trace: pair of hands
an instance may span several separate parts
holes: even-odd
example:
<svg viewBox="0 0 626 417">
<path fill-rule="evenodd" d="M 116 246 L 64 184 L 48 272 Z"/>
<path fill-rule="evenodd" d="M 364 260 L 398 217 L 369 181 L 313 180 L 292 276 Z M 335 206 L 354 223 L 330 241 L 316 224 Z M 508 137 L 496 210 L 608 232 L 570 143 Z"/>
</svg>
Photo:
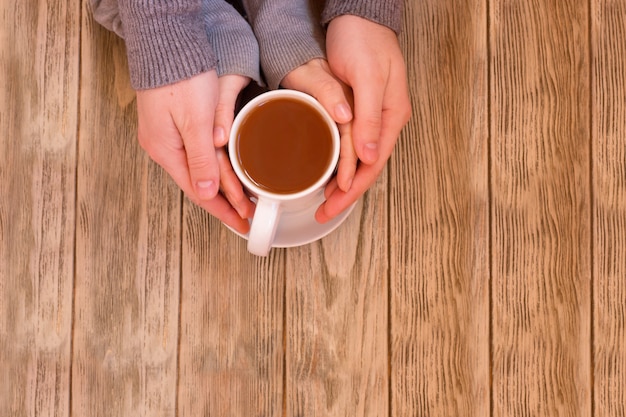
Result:
<svg viewBox="0 0 626 417">
<path fill-rule="evenodd" d="M 391 154 L 401 130 L 410 117 L 411 111 L 404 61 L 395 33 L 385 27 L 356 16 L 344 15 L 332 20 L 328 28 L 326 42 L 328 60 L 314 59 L 288 73 L 281 83 L 284 87 L 305 92 L 316 97 L 338 124 L 341 136 L 340 157 L 337 174 L 325 188 L 326 201 L 317 209 L 316 220 L 323 223 L 335 217 L 357 200 L 376 180 Z M 248 218 L 252 217 L 254 208 L 233 171 L 224 148 L 233 122 L 235 103 L 240 92 L 249 82 L 248 78 L 236 75 L 226 75 L 218 78 L 214 70 L 174 84 L 137 93 L 140 144 L 154 161 L 161 165 L 193 202 L 241 233 L 247 233 L 249 229 Z"/>
</svg>

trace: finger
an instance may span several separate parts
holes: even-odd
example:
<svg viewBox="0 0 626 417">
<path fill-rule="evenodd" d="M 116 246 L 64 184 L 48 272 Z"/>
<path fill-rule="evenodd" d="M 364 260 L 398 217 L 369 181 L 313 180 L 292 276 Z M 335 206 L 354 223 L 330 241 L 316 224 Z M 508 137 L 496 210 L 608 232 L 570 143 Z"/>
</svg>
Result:
<svg viewBox="0 0 626 417">
<path fill-rule="evenodd" d="M 384 85 L 353 85 L 354 97 L 354 111 L 353 134 L 354 147 L 360 160 L 368 164 L 372 164 L 376 162 L 380 156 L 379 143 L 381 121 L 381 117 L 383 106 Z"/>
<path fill-rule="evenodd" d="M 228 157 L 224 149 L 222 148 L 217 148 L 216 154 L 220 171 L 221 190 L 226 198 L 237 212 L 241 218 L 251 218 L 254 212 L 254 205 L 244 192 L 241 183 L 233 170 Z"/>
<path fill-rule="evenodd" d="M 314 59 L 293 70 L 285 76 L 281 83 L 285 87 L 301 91 L 306 93 L 314 97 L 320 102 L 336 123 L 342 124 L 350 121 L 353 117 L 351 107 L 349 101 L 349 88 L 333 75 L 326 60 L 322 59 Z"/>
<path fill-rule="evenodd" d="M 381 122 L 381 138 L 386 137 L 397 137 L 402 129 L 408 122 L 412 114 L 412 110 L 411 101 L 408 92 L 409 90 L 406 72 L 404 65 L 394 65 L 391 69 L 387 88 L 384 95 L 383 102 L 383 112 Z"/>
<path fill-rule="evenodd" d="M 179 129 L 172 118 L 166 120 L 161 116 L 160 120 L 162 123 L 156 126 L 140 116 L 147 114 L 159 113 L 158 105 L 160 101 L 143 95 L 151 93 L 139 92 L 137 103 L 139 116 L 138 139 L 140 144 L 154 162 L 161 166 L 172 178 L 185 194 L 191 196 L 195 196 L 196 192 L 191 181 L 187 159 L 187 155 Z"/>
<path fill-rule="evenodd" d="M 238 96 L 243 88 L 250 82 L 250 78 L 233 74 L 228 74 L 219 78 L 218 82 L 219 86 L 219 93 L 217 105 L 215 110 L 213 136 L 214 144 L 215 148 L 225 146 L 228 140 L 234 117 L 234 111 Z"/>
<path fill-rule="evenodd" d="M 325 199 L 328 199 L 334 192 L 338 187 L 338 185 L 336 177 L 333 177 L 330 181 L 326 186 L 324 190 L 324 195 Z"/>
<path fill-rule="evenodd" d="M 354 149 L 352 134 L 352 124 L 350 123 L 338 125 L 341 138 L 340 154 L 337 171 L 337 181 L 338 185 L 343 191 L 347 191 L 350 189 L 357 167 L 358 158 Z"/>
<path fill-rule="evenodd" d="M 189 130 L 182 133 L 186 154 L 190 177 L 196 194 L 199 200 L 203 201 L 212 199 L 216 196 L 219 190 L 219 169 L 212 138 L 212 134 L 208 133 L 208 129 L 204 130 L 198 127 L 194 127 Z M 203 128 L 207 126 L 207 123 L 202 123 Z"/>
<path fill-rule="evenodd" d="M 310 84 L 307 93 L 315 97 L 331 116 L 336 123 L 343 124 L 350 122 L 352 119 L 352 111 L 345 94 L 344 89 L 339 81 L 329 74 L 321 73 L 318 82 Z"/>
<path fill-rule="evenodd" d="M 402 130 L 410 118 L 412 113 L 412 109 L 407 86 L 406 74 L 403 72 L 397 76 L 391 76 L 389 83 L 389 87 L 386 91 L 383 104 L 383 109 L 381 115 L 381 121 L 379 147 L 381 157 L 386 161 L 391 155 Z"/>
<path fill-rule="evenodd" d="M 217 76 L 215 71 L 210 71 L 179 82 L 168 89 L 171 96 L 171 106 L 169 110 L 173 121 L 180 135 L 187 158 L 187 164 L 194 193 L 199 200 L 210 200 L 217 194 L 219 187 L 219 171 L 216 161 L 212 135 L 213 127 L 213 121 L 218 92 Z"/>
<path fill-rule="evenodd" d="M 330 183 L 325 191 L 326 201 L 318 209 L 316 213 L 316 218 L 318 222 L 323 223 L 328 221 L 337 216 L 355 202 L 374 184 L 384 167 L 392 152 L 402 128 L 410 115 L 410 104 L 407 96 L 403 105 L 388 109 L 383 111 L 382 118 L 380 147 L 381 157 L 374 165 L 360 164 L 356 170 L 351 187 L 346 191 L 337 186 L 332 187 Z M 402 100 L 398 100 L 397 103 L 402 103 Z"/>
<path fill-rule="evenodd" d="M 214 216 L 227 225 L 241 233 L 245 234 L 249 232 L 250 227 L 249 223 L 246 219 L 242 219 L 237 212 L 226 199 L 223 195 L 218 194 L 215 198 L 207 201 L 201 201 L 195 200 L 190 196 L 190 200 Z"/>
<path fill-rule="evenodd" d="M 316 220 L 320 223 L 325 223 L 334 218 L 341 213 L 360 198 L 371 186 L 375 182 L 385 164 L 378 163 L 374 165 L 360 165 L 354 178 L 351 188 L 346 192 L 338 187 L 331 189 L 329 193 L 325 193 L 327 197 L 326 201 L 317 209 L 315 216 Z"/>
</svg>

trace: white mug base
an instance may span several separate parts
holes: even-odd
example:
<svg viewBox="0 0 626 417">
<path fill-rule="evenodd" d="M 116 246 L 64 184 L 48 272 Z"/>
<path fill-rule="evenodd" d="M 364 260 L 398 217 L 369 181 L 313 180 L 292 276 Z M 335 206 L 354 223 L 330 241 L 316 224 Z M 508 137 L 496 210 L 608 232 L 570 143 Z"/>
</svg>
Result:
<svg viewBox="0 0 626 417">
<path fill-rule="evenodd" d="M 298 212 L 286 212 L 282 213 L 280 218 L 272 247 L 275 248 L 287 248 L 305 245 L 321 239 L 332 232 L 344 222 L 353 210 L 357 203 L 353 204 L 333 219 L 323 224 L 318 223 L 315 219 L 315 213 L 323 201 L 323 195 L 321 200 L 316 202 L 306 209 Z M 247 240 L 248 236 L 238 232 L 226 225 L 231 231 Z"/>
</svg>

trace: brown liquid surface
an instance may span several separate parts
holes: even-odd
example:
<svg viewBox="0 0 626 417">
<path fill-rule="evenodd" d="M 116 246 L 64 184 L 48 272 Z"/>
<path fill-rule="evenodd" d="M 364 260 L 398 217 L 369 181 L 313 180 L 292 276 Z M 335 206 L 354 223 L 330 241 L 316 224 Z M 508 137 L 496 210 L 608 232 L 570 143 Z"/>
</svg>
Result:
<svg viewBox="0 0 626 417">
<path fill-rule="evenodd" d="M 323 174 L 331 163 L 332 155 L 332 133 L 322 117 L 310 105 L 295 100 L 282 98 L 272 100 L 262 103 L 247 115 L 240 127 L 237 148 L 239 162 L 250 179 L 261 188 L 274 193 L 284 194 L 301 191 L 314 184 Z"/>
</svg>

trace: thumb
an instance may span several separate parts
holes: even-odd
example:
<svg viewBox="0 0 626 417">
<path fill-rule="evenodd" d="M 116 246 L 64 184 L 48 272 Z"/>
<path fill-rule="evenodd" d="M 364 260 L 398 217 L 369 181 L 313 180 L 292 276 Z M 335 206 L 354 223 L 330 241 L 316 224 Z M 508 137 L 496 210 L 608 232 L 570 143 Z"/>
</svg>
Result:
<svg viewBox="0 0 626 417">
<path fill-rule="evenodd" d="M 212 136 L 207 129 L 196 128 L 181 133 L 185 148 L 190 178 L 197 197 L 201 200 L 209 200 L 215 197 L 219 190 L 219 169 Z"/>
<path fill-rule="evenodd" d="M 213 143 L 212 130 L 213 125 L 215 104 L 217 100 L 217 77 L 215 71 L 210 71 L 181 82 L 176 85 L 174 96 L 177 100 L 172 116 L 182 139 L 192 188 L 198 200 L 204 201 L 213 199 L 218 194 L 220 181 L 219 174 L 219 169 Z"/>
<path fill-rule="evenodd" d="M 353 86 L 355 105 L 355 116 L 353 126 L 354 147 L 360 160 L 368 164 L 372 164 L 378 160 L 379 156 L 379 138 L 382 124 L 383 92 L 382 88 L 371 88 L 364 83 L 356 83 Z"/>
<path fill-rule="evenodd" d="M 285 76 L 281 84 L 285 87 L 304 92 L 312 96 L 318 100 L 330 115 L 336 123 L 343 124 L 350 122 L 352 118 L 352 112 L 348 99 L 350 96 L 348 88 L 332 74 L 326 60 L 322 59 L 314 59 L 293 70 Z"/>
</svg>

